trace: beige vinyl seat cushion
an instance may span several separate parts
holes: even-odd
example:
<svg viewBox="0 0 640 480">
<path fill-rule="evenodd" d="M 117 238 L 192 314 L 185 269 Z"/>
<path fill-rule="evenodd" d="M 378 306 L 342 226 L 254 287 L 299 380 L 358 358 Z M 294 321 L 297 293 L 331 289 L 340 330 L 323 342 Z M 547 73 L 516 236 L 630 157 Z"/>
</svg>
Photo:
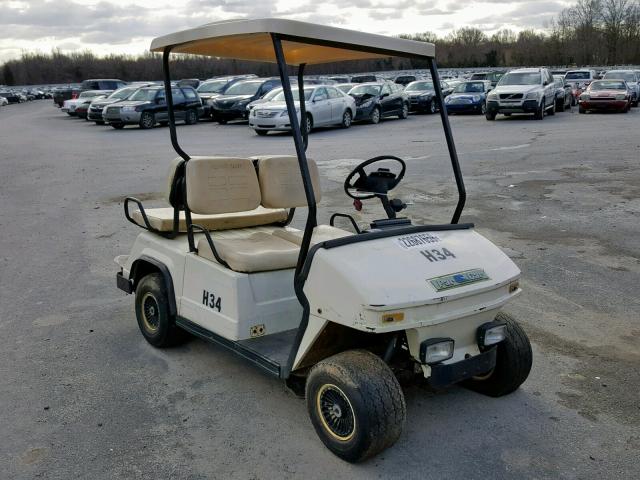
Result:
<svg viewBox="0 0 640 480">
<path fill-rule="evenodd" d="M 258 229 L 247 229 L 233 231 L 234 235 L 227 236 L 214 234 L 212 237 L 214 245 L 219 255 L 229 266 L 233 270 L 239 272 L 250 273 L 295 268 L 299 252 L 299 246 L 272 234 L 265 228 Z M 197 242 L 198 255 L 209 260 L 217 262 L 207 240 L 204 236 Z"/>
<path fill-rule="evenodd" d="M 192 213 L 192 222 L 209 230 L 214 231 L 244 228 L 283 222 L 286 221 L 288 214 L 287 210 L 281 209 L 269 209 L 259 206 L 256 209 L 248 211 L 207 215 Z M 154 228 L 162 232 L 171 232 L 173 229 L 174 208 L 154 208 L 145 210 L 149 224 Z M 132 212 L 132 219 L 141 226 L 144 226 L 144 221 L 141 213 L 138 209 Z M 183 233 L 186 232 L 185 212 L 181 210 L 179 218 L 179 231 Z"/>
<path fill-rule="evenodd" d="M 313 230 L 311 241 L 311 245 L 312 245 L 326 241 L 353 235 L 353 233 L 328 225 L 319 225 Z M 288 227 L 274 229 L 273 235 L 300 246 L 302 242 L 304 232 L 300 230 Z"/>
</svg>

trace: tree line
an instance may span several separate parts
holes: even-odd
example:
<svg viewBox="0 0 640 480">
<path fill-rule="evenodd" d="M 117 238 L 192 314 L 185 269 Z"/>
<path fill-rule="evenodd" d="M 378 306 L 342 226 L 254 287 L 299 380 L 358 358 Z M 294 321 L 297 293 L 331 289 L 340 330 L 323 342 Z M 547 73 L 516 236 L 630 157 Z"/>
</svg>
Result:
<svg viewBox="0 0 640 480">
<path fill-rule="evenodd" d="M 489 36 L 478 28 L 467 27 L 454 30 L 443 38 L 429 32 L 399 35 L 404 38 L 435 43 L 439 67 L 505 67 L 529 65 L 591 65 L 640 64 L 640 0 L 578 0 L 575 5 L 561 12 L 542 32 L 529 29 L 518 32 L 503 30 Z M 141 80 L 160 80 L 163 76 L 161 55 L 148 52 L 137 56 L 113 54 L 100 58 L 89 51 L 66 53 L 54 49 L 50 54 L 23 52 L 20 58 L 8 61 L 0 67 L 0 84 L 17 85 L 60 83 L 75 83 L 87 78 L 118 78 L 126 81 Z M 184 55 L 175 55 L 172 61 L 172 78 L 207 78 L 219 75 L 254 73 L 261 76 L 277 75 L 276 66 L 272 64 Z M 353 61 L 309 67 L 307 71 L 312 74 L 414 69 L 428 68 L 426 62 L 414 59 L 393 58 L 364 61 Z"/>
</svg>

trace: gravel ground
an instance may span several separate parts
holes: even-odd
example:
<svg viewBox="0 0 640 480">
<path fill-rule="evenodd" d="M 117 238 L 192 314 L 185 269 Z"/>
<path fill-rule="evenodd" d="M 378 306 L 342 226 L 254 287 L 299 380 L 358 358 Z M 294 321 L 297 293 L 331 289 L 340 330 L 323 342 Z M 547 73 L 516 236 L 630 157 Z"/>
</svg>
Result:
<svg viewBox="0 0 640 480">
<path fill-rule="evenodd" d="M 138 333 L 131 298 L 115 288 L 115 256 L 127 252 L 139 231 L 122 217 L 122 197 L 135 194 L 151 205 L 161 205 L 165 171 L 173 156 L 166 128 L 118 131 L 65 116 L 46 100 L 0 108 L 0 326 L 3 344 L 0 350 L 0 477 L 10 479 L 201 479 L 348 478 L 637 479 L 640 471 L 640 297 L 636 289 L 640 281 L 640 109 L 624 114 L 578 115 L 576 110 L 539 121 L 515 117 L 489 122 L 477 116 L 451 116 L 469 197 L 462 220 L 475 222 L 478 230 L 504 249 L 522 269 L 524 293 L 508 306 L 530 335 L 535 352 L 533 372 L 521 389 L 508 397 L 491 399 L 457 387 L 437 392 L 420 386 L 406 389 L 409 422 L 397 445 L 367 463 L 352 466 L 334 457 L 315 435 L 303 403 L 279 383 L 220 348 L 195 339 L 180 348 L 156 351 Z M 341 184 L 355 161 L 388 152 L 408 160 L 408 174 L 396 194 L 410 203 L 407 214 L 419 222 L 448 222 L 457 196 L 438 116 L 411 116 L 407 121 L 389 120 L 377 125 L 354 125 L 349 131 L 325 129 L 311 134 L 309 154 L 320 163 L 324 192 L 319 218 L 325 222 L 333 211 L 354 212 Z M 290 134 L 257 137 L 245 124 L 202 124 L 177 129 L 185 149 L 192 154 L 225 154 L 294 153 Z M 358 216 L 360 221 L 382 216 L 382 207 L 369 202 Z"/>
</svg>

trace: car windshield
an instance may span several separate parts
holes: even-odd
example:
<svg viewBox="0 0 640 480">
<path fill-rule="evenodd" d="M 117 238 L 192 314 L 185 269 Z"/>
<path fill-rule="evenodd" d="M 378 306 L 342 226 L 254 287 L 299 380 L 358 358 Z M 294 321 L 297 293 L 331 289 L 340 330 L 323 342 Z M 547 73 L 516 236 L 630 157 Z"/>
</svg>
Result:
<svg viewBox="0 0 640 480">
<path fill-rule="evenodd" d="M 228 88 L 225 92 L 226 95 L 254 95 L 259 89 L 263 82 L 259 81 L 255 81 L 251 82 L 240 82 L 236 83 Z"/>
<path fill-rule="evenodd" d="M 590 73 L 585 71 L 577 71 L 575 72 L 569 72 L 565 75 L 565 79 L 568 80 L 581 80 L 590 79 Z"/>
<path fill-rule="evenodd" d="M 593 82 L 590 87 L 591 90 L 626 90 L 625 83 L 620 81 L 600 81 L 598 82 Z"/>
<path fill-rule="evenodd" d="M 275 88 L 262 97 L 263 100 L 269 101 L 273 99 L 282 92 L 282 88 Z"/>
<path fill-rule="evenodd" d="M 347 93 L 353 88 L 353 84 L 344 84 L 340 85 L 337 85 L 337 88 L 341 90 L 342 92 Z"/>
<path fill-rule="evenodd" d="M 350 90 L 349 93 L 351 95 L 370 95 L 375 96 L 380 94 L 381 89 L 381 85 L 368 85 L 359 85 Z"/>
<path fill-rule="evenodd" d="M 140 89 L 131 96 L 128 100 L 137 101 L 150 101 L 154 99 L 157 91 L 157 89 Z"/>
<path fill-rule="evenodd" d="M 414 82 L 410 84 L 406 87 L 406 91 L 427 91 L 434 90 L 434 86 L 432 82 L 425 81 L 423 82 Z"/>
<path fill-rule="evenodd" d="M 476 73 L 478 74 L 473 74 L 471 77 L 472 80 L 482 80 L 486 79 L 488 74 L 484 73 Z"/>
<path fill-rule="evenodd" d="M 229 82 L 226 80 L 220 80 L 218 81 L 214 81 L 205 83 L 196 89 L 200 93 L 220 93 Z"/>
<path fill-rule="evenodd" d="M 634 73 L 630 72 L 612 71 L 608 72 L 607 72 L 603 78 L 608 79 L 617 79 L 624 80 L 628 82 L 636 82 Z"/>
<path fill-rule="evenodd" d="M 516 72 L 512 73 L 508 73 L 503 76 L 499 83 L 501 86 L 510 85 L 536 85 L 541 83 L 541 74 L 538 72 Z"/>
<path fill-rule="evenodd" d="M 454 90 L 455 93 L 483 93 L 485 89 L 483 82 L 472 82 L 470 83 L 462 83 L 456 86 Z"/>
<path fill-rule="evenodd" d="M 138 89 L 134 88 L 125 88 L 116 91 L 109 96 L 108 98 L 113 99 L 125 99 L 127 98 Z"/>
<path fill-rule="evenodd" d="M 285 101 L 285 98 L 284 93 L 281 88 L 280 90 L 277 94 L 273 99 L 275 101 Z M 313 88 L 309 88 L 304 90 L 305 95 L 305 101 L 308 101 L 311 97 L 312 94 L 314 90 Z M 299 90 L 300 89 L 294 88 L 291 90 L 295 102 L 296 101 L 298 100 Z"/>
</svg>

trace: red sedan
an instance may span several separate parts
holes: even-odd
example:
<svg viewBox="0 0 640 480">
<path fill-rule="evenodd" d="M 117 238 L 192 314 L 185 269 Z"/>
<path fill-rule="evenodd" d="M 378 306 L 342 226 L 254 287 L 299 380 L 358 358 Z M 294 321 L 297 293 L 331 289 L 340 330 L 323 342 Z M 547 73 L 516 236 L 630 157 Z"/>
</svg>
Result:
<svg viewBox="0 0 640 480">
<path fill-rule="evenodd" d="M 584 93 L 579 96 L 579 113 L 585 113 L 591 110 L 611 110 L 625 113 L 629 111 L 631 103 L 630 99 L 631 95 L 629 90 L 625 81 L 619 80 L 598 80 L 591 83 Z"/>
</svg>

